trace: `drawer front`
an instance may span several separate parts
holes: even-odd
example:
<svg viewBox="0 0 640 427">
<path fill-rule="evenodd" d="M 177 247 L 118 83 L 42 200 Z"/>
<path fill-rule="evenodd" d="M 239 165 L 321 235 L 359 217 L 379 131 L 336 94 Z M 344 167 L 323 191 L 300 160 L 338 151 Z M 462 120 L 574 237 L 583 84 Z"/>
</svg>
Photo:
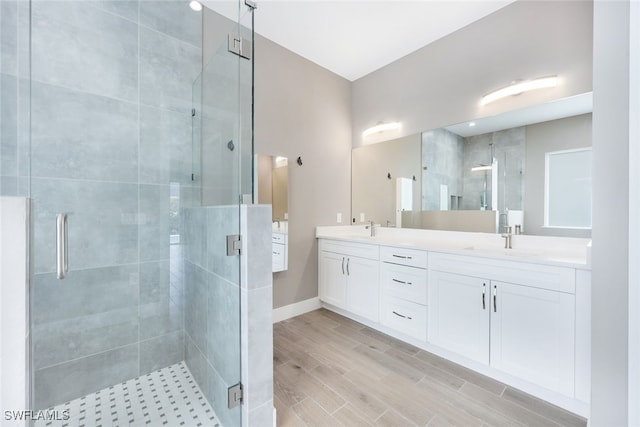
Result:
<svg viewBox="0 0 640 427">
<path fill-rule="evenodd" d="M 384 262 L 381 265 L 381 284 L 383 294 L 406 300 L 423 305 L 427 305 L 427 270 Z"/>
<path fill-rule="evenodd" d="M 380 259 L 385 262 L 404 265 L 426 269 L 427 267 L 427 252 L 425 251 L 394 247 L 382 246 L 380 249 Z"/>
<path fill-rule="evenodd" d="M 368 259 L 379 260 L 379 246 L 375 244 L 371 244 L 357 243 L 333 240 L 320 239 L 319 244 L 319 250 L 341 254 L 350 256 L 354 256 Z"/>
<path fill-rule="evenodd" d="M 425 306 L 392 297 L 384 296 L 381 302 L 380 311 L 381 309 L 380 318 L 382 324 L 399 332 L 424 342 L 427 340 L 427 307 Z"/>
<path fill-rule="evenodd" d="M 288 235 L 284 233 L 280 233 L 274 232 L 272 234 L 272 243 L 276 243 L 285 244 L 287 243 L 287 237 Z"/>
<path fill-rule="evenodd" d="M 285 269 L 285 245 L 276 243 L 272 243 L 272 271 L 274 272 L 281 271 Z"/>
</svg>

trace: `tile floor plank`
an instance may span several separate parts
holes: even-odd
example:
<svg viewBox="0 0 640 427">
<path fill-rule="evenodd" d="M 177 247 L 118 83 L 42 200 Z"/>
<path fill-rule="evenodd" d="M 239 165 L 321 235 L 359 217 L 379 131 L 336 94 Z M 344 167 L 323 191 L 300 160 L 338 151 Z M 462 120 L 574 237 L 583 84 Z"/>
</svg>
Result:
<svg viewBox="0 0 640 427">
<path fill-rule="evenodd" d="M 302 393 L 308 396 L 312 396 L 315 401 L 327 412 L 331 414 L 341 407 L 345 405 L 346 401 L 330 388 L 326 385 L 322 383 L 298 365 L 289 363 L 275 367 L 274 373 L 280 378 L 282 378 L 290 384 L 295 384 L 297 389 Z"/>
<path fill-rule="evenodd" d="M 494 394 L 500 396 L 506 388 L 504 384 L 450 361 L 431 353 L 421 350 L 416 355 L 417 358 L 441 369 L 449 372 Z"/>
<path fill-rule="evenodd" d="M 406 427 L 417 426 L 444 427 L 448 426 L 483 427 L 549 426 L 584 427 L 587 421 L 568 412 L 445 359 L 412 346 L 326 309 L 321 309 L 274 324 L 274 403 L 278 412 L 278 426 L 383 426 Z"/>
<path fill-rule="evenodd" d="M 325 411 L 310 397 L 291 407 L 293 410 L 307 426 L 314 427 L 323 427 L 332 426 L 336 424 L 335 420 Z"/>
<path fill-rule="evenodd" d="M 350 381 L 338 372 L 326 366 L 320 366 L 311 373 L 326 384 L 330 384 L 333 389 L 344 399 L 349 402 L 355 407 L 368 419 L 373 421 L 379 417 L 386 410 L 387 405 L 372 395 L 370 390 L 365 389 Z"/>
</svg>

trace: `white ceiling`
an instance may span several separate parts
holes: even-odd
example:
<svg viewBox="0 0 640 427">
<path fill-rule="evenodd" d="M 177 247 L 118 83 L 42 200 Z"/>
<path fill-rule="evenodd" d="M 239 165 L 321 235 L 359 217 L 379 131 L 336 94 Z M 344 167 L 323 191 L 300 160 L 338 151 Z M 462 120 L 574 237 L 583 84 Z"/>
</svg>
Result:
<svg viewBox="0 0 640 427">
<path fill-rule="evenodd" d="M 515 0 L 416 0 L 412 1 L 390 0 L 346 0 L 340 1 L 318 0 L 257 0 L 258 8 L 255 14 L 255 31 L 278 44 L 349 80 L 353 81 L 382 67 L 513 2 Z M 233 2 L 214 0 L 204 0 L 205 5 L 232 19 L 237 10 Z"/>
</svg>

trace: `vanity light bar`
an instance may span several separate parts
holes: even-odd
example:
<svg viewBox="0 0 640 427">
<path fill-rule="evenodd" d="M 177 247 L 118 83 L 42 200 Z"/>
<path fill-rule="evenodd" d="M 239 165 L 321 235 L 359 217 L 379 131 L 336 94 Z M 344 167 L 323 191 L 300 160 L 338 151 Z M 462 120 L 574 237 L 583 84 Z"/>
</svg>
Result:
<svg viewBox="0 0 640 427">
<path fill-rule="evenodd" d="M 365 130 L 362 135 L 365 137 L 377 133 L 381 133 L 386 131 L 395 130 L 399 129 L 401 123 L 397 122 L 391 122 L 389 123 L 379 123 L 376 125 Z"/>
<path fill-rule="evenodd" d="M 529 91 L 538 89 L 554 87 L 557 86 L 558 80 L 558 76 L 548 76 L 530 80 L 518 82 L 498 90 L 492 92 L 482 97 L 481 101 L 481 105 L 486 105 L 499 99 L 506 97 L 520 94 Z"/>
</svg>

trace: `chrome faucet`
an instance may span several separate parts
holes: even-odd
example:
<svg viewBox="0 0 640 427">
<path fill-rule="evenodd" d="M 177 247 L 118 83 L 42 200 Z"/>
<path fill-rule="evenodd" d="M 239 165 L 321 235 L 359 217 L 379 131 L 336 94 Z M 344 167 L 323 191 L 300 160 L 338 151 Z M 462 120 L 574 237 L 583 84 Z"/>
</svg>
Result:
<svg viewBox="0 0 640 427">
<path fill-rule="evenodd" d="M 370 236 L 373 237 L 375 236 L 374 228 L 375 226 L 374 221 L 369 221 L 369 225 L 365 226 L 365 229 L 370 229 Z"/>
<path fill-rule="evenodd" d="M 506 227 L 506 232 L 502 234 L 501 235 L 502 238 L 505 238 L 505 249 L 512 249 L 512 229 L 511 225 Z"/>
<path fill-rule="evenodd" d="M 387 228 L 392 227 L 396 227 L 396 225 L 392 223 L 390 222 L 392 221 L 387 220 L 386 222 L 386 226 Z"/>
<path fill-rule="evenodd" d="M 273 223 L 277 223 L 277 228 L 280 229 L 280 221 L 277 217 L 273 222 Z"/>
</svg>

